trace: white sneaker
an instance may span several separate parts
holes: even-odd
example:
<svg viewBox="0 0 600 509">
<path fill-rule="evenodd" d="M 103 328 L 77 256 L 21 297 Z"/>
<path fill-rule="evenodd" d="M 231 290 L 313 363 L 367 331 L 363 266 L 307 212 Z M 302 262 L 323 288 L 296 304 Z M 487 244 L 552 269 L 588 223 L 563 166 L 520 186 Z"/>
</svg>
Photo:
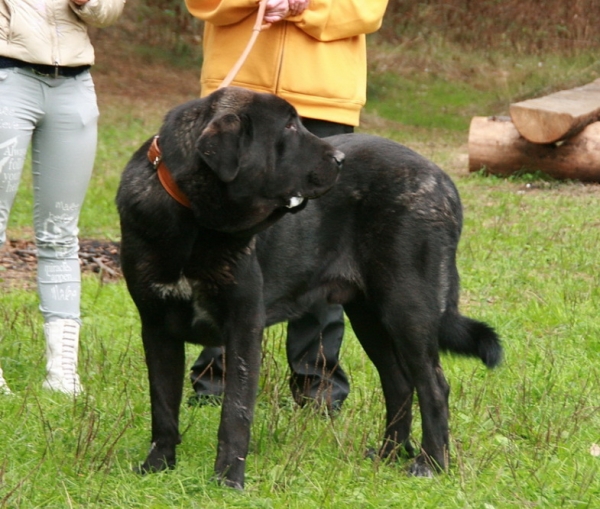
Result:
<svg viewBox="0 0 600 509">
<path fill-rule="evenodd" d="M 11 395 L 12 393 L 3 376 L 3 372 L 1 368 L 0 369 L 0 395 Z"/>
<path fill-rule="evenodd" d="M 43 388 L 73 395 L 80 395 L 83 391 L 77 371 L 79 334 L 80 326 L 75 320 L 67 319 L 61 319 L 48 322 L 44 326 L 44 332 L 46 340 L 47 370 L 46 379 L 43 384 Z"/>
</svg>

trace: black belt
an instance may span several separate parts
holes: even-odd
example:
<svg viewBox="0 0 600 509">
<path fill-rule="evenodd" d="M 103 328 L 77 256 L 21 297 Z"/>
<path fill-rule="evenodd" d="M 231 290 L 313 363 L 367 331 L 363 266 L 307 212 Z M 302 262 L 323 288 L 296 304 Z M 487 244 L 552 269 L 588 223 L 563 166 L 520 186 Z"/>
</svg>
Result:
<svg viewBox="0 0 600 509">
<path fill-rule="evenodd" d="M 0 56 L 0 68 L 4 68 L 15 67 L 29 70 L 40 76 L 56 78 L 59 77 L 74 77 L 90 69 L 91 65 L 73 66 L 58 66 L 39 64 L 33 64 L 16 59 Z"/>
</svg>

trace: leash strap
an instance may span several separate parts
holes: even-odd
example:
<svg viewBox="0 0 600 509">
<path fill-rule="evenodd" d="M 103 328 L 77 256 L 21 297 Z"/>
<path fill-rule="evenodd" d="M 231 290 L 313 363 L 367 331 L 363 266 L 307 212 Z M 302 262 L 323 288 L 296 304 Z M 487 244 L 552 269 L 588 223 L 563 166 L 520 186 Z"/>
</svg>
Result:
<svg viewBox="0 0 600 509">
<path fill-rule="evenodd" d="M 251 37 L 244 51 L 234 66 L 223 81 L 218 88 L 222 88 L 229 86 L 239 71 L 247 58 L 261 30 L 262 30 L 264 15 L 266 7 L 266 0 L 261 0 L 260 3 L 255 24 L 253 28 Z"/>
</svg>

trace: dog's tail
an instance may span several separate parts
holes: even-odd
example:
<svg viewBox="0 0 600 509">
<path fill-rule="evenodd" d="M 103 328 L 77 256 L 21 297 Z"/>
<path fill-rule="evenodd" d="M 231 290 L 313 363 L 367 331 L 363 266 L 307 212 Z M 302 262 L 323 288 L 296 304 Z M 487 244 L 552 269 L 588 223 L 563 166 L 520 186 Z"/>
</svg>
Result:
<svg viewBox="0 0 600 509">
<path fill-rule="evenodd" d="M 500 338 L 492 327 L 485 323 L 461 315 L 455 310 L 446 310 L 442 318 L 439 337 L 439 344 L 440 350 L 462 355 L 480 358 L 488 368 L 492 368 L 501 363 L 503 356 L 503 350 Z"/>
</svg>

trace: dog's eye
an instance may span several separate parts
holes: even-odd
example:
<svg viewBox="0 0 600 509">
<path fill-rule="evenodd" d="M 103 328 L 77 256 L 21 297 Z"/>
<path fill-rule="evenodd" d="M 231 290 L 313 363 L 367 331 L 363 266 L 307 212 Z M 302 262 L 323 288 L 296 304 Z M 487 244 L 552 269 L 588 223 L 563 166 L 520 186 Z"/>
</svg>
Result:
<svg viewBox="0 0 600 509">
<path fill-rule="evenodd" d="M 297 130 L 297 127 L 295 123 L 293 122 L 289 122 L 285 127 L 285 128 L 290 130 L 295 131 Z"/>
</svg>

